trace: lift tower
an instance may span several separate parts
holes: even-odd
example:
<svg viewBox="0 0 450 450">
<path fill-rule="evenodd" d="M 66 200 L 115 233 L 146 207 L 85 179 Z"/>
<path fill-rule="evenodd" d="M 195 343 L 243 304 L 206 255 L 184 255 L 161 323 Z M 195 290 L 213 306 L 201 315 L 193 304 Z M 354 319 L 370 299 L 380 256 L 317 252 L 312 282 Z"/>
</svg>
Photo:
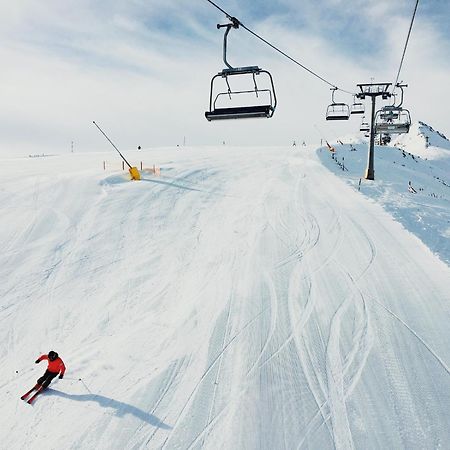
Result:
<svg viewBox="0 0 450 450">
<path fill-rule="evenodd" d="M 371 120 L 370 137 L 368 157 L 368 163 L 365 175 L 365 179 L 374 180 L 374 152 L 375 130 L 376 97 L 381 96 L 384 101 L 392 95 L 388 91 L 388 90 L 392 83 L 368 83 L 366 84 L 357 84 L 361 92 L 357 93 L 357 97 L 364 100 L 366 96 L 371 97 L 372 101 Z"/>
</svg>

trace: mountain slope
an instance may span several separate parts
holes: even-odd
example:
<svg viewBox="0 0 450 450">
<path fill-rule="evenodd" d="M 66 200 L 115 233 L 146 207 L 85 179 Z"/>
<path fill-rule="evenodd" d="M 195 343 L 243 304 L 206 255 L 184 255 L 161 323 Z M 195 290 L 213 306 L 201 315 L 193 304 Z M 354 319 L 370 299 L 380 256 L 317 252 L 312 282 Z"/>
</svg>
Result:
<svg viewBox="0 0 450 450">
<path fill-rule="evenodd" d="M 130 155 L 132 161 L 144 157 L 161 167 L 161 178 L 145 173 L 142 182 L 129 182 L 119 173 L 100 172 L 102 155 L 75 155 L 19 161 L 3 161 L 0 189 L 0 205 L 5 221 L 0 238 L 4 251 L 1 255 L 0 315 L 2 400 L 0 404 L 2 445 L 9 449 L 71 448 L 76 449 L 182 449 L 405 448 L 436 448 L 450 441 L 447 414 L 450 404 L 448 267 L 377 204 L 371 202 L 322 166 L 313 148 L 225 149 L 166 150 Z M 68 366 L 66 378 L 56 382 L 31 407 L 20 401 L 19 396 L 45 369 L 32 363 L 40 353 L 57 350 Z M 20 163 L 26 178 L 15 184 L 14 169 Z"/>
<path fill-rule="evenodd" d="M 358 144 L 334 145 L 336 153 L 332 154 L 325 148 L 321 149 L 318 154 L 323 164 L 353 187 L 377 202 L 408 230 L 417 236 L 435 253 L 448 264 L 450 263 L 450 143 L 439 133 L 419 122 L 413 125 L 411 132 L 396 139 L 397 147 L 376 145 L 374 155 L 375 181 L 368 181 L 363 178 L 368 158 L 368 144 Z M 426 146 L 427 141 L 431 143 L 440 143 L 444 147 Z"/>
</svg>

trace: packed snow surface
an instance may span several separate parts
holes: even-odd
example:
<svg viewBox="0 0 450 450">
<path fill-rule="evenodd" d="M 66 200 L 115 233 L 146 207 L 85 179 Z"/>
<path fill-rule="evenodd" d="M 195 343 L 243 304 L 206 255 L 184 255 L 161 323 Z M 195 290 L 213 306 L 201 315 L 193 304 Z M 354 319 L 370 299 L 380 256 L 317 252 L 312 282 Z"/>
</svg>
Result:
<svg viewBox="0 0 450 450">
<path fill-rule="evenodd" d="M 186 148 L 143 151 L 126 155 L 133 164 L 161 168 L 160 176 L 144 170 L 142 182 L 130 182 L 111 154 L 78 154 L 2 160 L 0 186 L 1 225 L 0 230 L 0 317 L 1 355 L 0 447 L 7 449 L 234 449 L 382 449 L 449 448 L 450 372 L 450 267 L 420 239 L 392 217 L 385 205 L 357 190 L 357 183 L 346 182 L 321 163 L 322 153 L 311 147 L 283 148 Z M 34 365 L 35 358 L 51 349 L 58 352 L 68 367 L 64 380 L 55 380 L 31 407 L 19 398 L 45 370 L 45 364 Z M 326 156 L 332 170 L 338 166 Z"/>
</svg>

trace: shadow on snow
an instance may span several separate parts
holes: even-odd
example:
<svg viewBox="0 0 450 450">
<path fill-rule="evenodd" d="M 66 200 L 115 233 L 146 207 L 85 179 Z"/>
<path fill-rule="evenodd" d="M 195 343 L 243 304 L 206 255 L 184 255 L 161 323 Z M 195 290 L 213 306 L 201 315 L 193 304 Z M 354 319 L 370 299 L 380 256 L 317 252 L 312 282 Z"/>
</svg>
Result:
<svg viewBox="0 0 450 450">
<path fill-rule="evenodd" d="M 77 401 L 88 402 L 95 402 L 104 408 L 113 408 L 116 410 L 115 415 L 120 417 L 127 414 L 131 414 L 143 421 L 162 429 L 171 429 L 173 428 L 163 422 L 157 417 L 136 407 L 101 395 L 91 394 L 69 394 L 49 388 L 45 391 L 47 395 L 53 395 Z"/>
</svg>

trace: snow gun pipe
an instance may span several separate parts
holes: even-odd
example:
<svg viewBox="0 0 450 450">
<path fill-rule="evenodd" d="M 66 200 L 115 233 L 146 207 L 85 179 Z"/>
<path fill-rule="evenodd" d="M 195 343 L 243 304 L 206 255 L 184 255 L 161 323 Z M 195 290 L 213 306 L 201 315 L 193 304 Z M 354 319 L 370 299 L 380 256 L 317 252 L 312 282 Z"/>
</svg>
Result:
<svg viewBox="0 0 450 450">
<path fill-rule="evenodd" d="M 94 120 L 93 122 L 94 124 L 105 137 L 115 149 L 119 154 L 123 160 L 128 166 L 131 170 L 132 168 L 132 167 L 121 153 L 117 147 L 115 145 L 104 132 Z"/>
</svg>

